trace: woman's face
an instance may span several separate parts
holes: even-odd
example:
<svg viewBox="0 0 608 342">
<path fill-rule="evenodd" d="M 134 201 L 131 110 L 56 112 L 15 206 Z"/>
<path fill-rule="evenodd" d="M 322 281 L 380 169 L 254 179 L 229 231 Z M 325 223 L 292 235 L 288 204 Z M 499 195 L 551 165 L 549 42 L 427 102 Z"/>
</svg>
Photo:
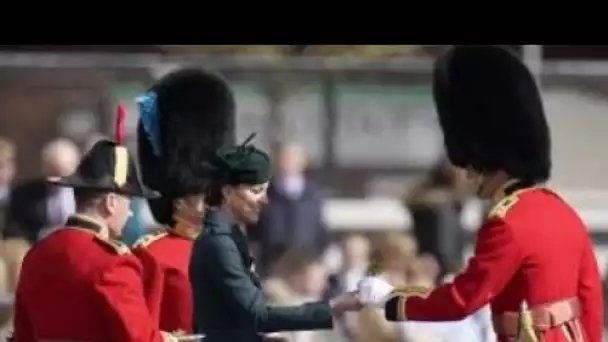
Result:
<svg viewBox="0 0 608 342">
<path fill-rule="evenodd" d="M 225 201 L 232 213 L 235 219 L 240 222 L 246 224 L 252 224 L 257 222 L 263 205 L 267 203 L 267 196 L 268 182 L 265 183 L 252 185 L 246 184 L 230 186 L 225 186 L 223 190 L 223 194 Z"/>
</svg>

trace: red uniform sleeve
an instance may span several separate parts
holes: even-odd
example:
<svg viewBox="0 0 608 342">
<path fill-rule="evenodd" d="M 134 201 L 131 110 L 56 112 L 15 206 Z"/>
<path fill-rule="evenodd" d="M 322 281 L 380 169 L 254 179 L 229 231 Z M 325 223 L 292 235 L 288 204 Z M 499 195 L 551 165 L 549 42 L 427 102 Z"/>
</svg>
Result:
<svg viewBox="0 0 608 342">
<path fill-rule="evenodd" d="M 588 338 L 590 342 L 599 342 L 603 341 L 603 290 L 596 259 L 593 252 L 591 240 L 589 238 L 582 256 L 579 279 L 579 286 L 578 297 L 581 303 L 582 312 L 581 321 Z"/>
<path fill-rule="evenodd" d="M 29 317 L 23 301 L 22 294 L 21 296 L 18 289 L 15 297 L 14 316 L 13 321 L 14 329 L 12 338 L 14 342 L 35 342 L 36 340 L 33 334 L 34 333 L 32 327 L 30 323 Z"/>
<path fill-rule="evenodd" d="M 490 302 L 495 296 L 501 292 L 511 278 L 522 260 L 522 256 L 519 247 L 514 238 L 511 228 L 503 221 L 495 220 L 487 223 L 479 230 L 474 254 L 465 270 L 455 278 L 453 282 L 440 286 L 423 297 L 408 297 L 405 306 L 405 316 L 408 320 L 429 321 L 447 321 L 463 319 Z"/>
<path fill-rule="evenodd" d="M 154 321 L 160 327 L 160 322 L 165 279 L 164 270 L 147 248 L 134 248 L 133 253 L 141 262 L 143 271 L 142 275 L 144 288 L 144 292 L 147 306 Z"/>
<path fill-rule="evenodd" d="M 158 326 L 153 320 L 146 305 L 142 283 L 142 271 L 139 263 L 135 257 L 121 259 L 103 271 L 94 285 L 94 289 L 98 297 L 96 309 L 103 313 L 107 325 L 107 329 L 110 340 L 116 341 L 143 342 L 163 342 Z"/>
<path fill-rule="evenodd" d="M 180 330 L 186 333 L 192 333 L 192 320 L 193 310 L 192 297 L 189 295 L 191 291 L 191 285 L 187 278 L 180 274 L 180 270 L 169 268 L 165 270 L 164 302 L 162 306 L 162 311 L 161 329 L 169 331 Z"/>
</svg>

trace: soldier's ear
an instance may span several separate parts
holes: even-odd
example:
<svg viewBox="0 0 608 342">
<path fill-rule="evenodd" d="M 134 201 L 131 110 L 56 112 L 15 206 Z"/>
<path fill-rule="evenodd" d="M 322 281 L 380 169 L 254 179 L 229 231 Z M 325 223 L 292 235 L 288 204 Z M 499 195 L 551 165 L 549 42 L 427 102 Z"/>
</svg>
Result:
<svg viewBox="0 0 608 342">
<path fill-rule="evenodd" d="M 109 215 L 114 215 L 116 212 L 118 205 L 118 199 L 115 193 L 109 193 L 104 196 L 103 197 L 102 205 Z"/>
</svg>

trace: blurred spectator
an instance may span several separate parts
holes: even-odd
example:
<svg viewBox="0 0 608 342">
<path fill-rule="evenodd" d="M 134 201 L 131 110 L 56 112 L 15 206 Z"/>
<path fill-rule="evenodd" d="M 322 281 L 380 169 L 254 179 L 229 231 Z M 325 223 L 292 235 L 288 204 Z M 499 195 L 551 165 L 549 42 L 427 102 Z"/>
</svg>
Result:
<svg viewBox="0 0 608 342">
<path fill-rule="evenodd" d="M 436 286 L 441 271 L 440 266 L 436 259 L 432 254 L 424 253 L 419 256 L 410 264 L 410 268 L 408 271 L 408 285 L 424 286 L 425 287 L 432 288 Z"/>
<path fill-rule="evenodd" d="M 11 189 L 16 171 L 16 162 L 17 152 L 14 143 L 4 138 L 0 138 L 0 231 L 4 233 L 7 223 L 10 197 L 11 195 Z M 10 285 L 13 282 L 11 268 L 18 269 L 17 265 L 11 266 L 13 259 L 19 259 L 19 253 L 14 252 L 15 247 L 19 251 L 19 243 L 16 247 L 11 241 L 7 244 L 3 241 L 0 245 L 0 295 L 11 290 Z M 0 322 L 4 324 L 4 318 Z"/>
<path fill-rule="evenodd" d="M 324 263 L 328 270 L 332 274 L 339 274 L 343 267 L 343 245 L 342 241 L 336 241 L 332 238 L 332 243 L 327 247 L 321 258 L 322 262 Z"/>
<path fill-rule="evenodd" d="M 6 223 L 6 215 L 11 189 L 16 171 L 16 146 L 10 141 L 4 138 L 0 138 L 0 226 L 0 231 L 4 231 Z"/>
<path fill-rule="evenodd" d="M 262 212 L 257 228 L 253 230 L 255 235 L 251 237 L 255 239 L 260 243 L 260 271 L 263 275 L 271 268 L 272 260 L 278 260 L 285 251 L 295 249 L 304 251 L 316 258 L 321 256 L 327 244 L 327 228 L 323 221 L 321 210 L 322 206 L 322 199 L 318 189 L 305 175 L 306 157 L 304 152 L 300 146 L 293 144 L 288 144 L 281 147 L 277 160 L 277 170 L 268 191 L 269 203 Z"/>
<path fill-rule="evenodd" d="M 284 254 L 283 258 L 277 262 L 275 269 L 274 276 L 268 279 L 264 283 L 264 289 L 270 301 L 277 305 L 298 305 L 307 302 L 320 300 L 326 290 L 327 284 L 327 271 L 324 265 L 316 260 L 305 252 L 299 251 L 291 251 Z M 333 331 L 300 331 L 281 334 L 291 342 L 335 342 L 337 337 Z"/>
<path fill-rule="evenodd" d="M 379 276 L 385 279 L 395 287 L 402 287 L 409 284 L 407 278 L 408 272 L 412 267 L 412 263 L 416 261 L 417 249 L 417 243 L 410 235 L 396 232 L 390 232 L 382 235 L 379 239 L 375 241 L 372 254 L 373 262 L 378 264 L 381 272 Z M 355 341 L 359 342 L 374 341 L 397 342 L 403 341 L 401 333 L 396 325 L 385 320 L 382 311 L 374 308 L 365 308 L 358 313 L 355 336 Z"/>
<path fill-rule="evenodd" d="M 341 268 L 338 273 L 330 276 L 330 291 L 329 298 L 346 291 L 351 291 L 356 289 L 358 283 L 366 274 L 369 263 L 370 246 L 369 241 L 366 237 L 360 234 L 352 234 L 345 237 L 341 243 L 342 257 L 342 263 Z"/>
<path fill-rule="evenodd" d="M 62 225 L 70 214 L 74 212 L 74 202 L 72 190 L 67 188 L 51 186 L 44 181 L 50 177 L 61 177 L 66 176 L 74 172 L 80 159 L 80 153 L 76 145 L 68 139 L 60 138 L 50 142 L 44 146 L 41 156 L 42 177 L 22 183 L 15 187 L 11 195 L 10 208 L 10 224 L 4 234 L 5 238 L 22 238 L 32 243 L 36 241 L 54 227 Z"/>
<path fill-rule="evenodd" d="M 370 244 L 368 238 L 360 234 L 352 234 L 345 237 L 341 243 L 342 255 L 342 263 L 341 268 L 336 274 L 332 274 L 329 278 L 329 284 L 324 298 L 327 300 L 341 293 L 355 290 L 359 281 L 367 274 L 367 269 L 369 264 Z M 356 327 L 357 313 L 354 312 L 344 313 L 343 317 L 336 318 L 339 323 L 338 329 L 342 332 L 344 336 L 350 339 L 354 334 Z"/>
<path fill-rule="evenodd" d="M 44 182 L 47 177 L 59 177 L 71 174 L 76 168 L 80 158 L 79 149 L 68 139 L 57 139 L 49 143 L 43 148 L 41 156 L 42 172 L 42 177 L 16 185 L 11 192 L 7 215 L 7 225 L 3 232 L 4 241 L 2 245 L 1 255 L 6 261 L 9 271 L 9 291 L 13 290 L 16 286 L 21 263 L 31 244 L 43 236 L 55 226 L 63 224 L 68 216 L 74 211 L 74 203 L 72 191 L 68 188 L 53 187 Z"/>
<path fill-rule="evenodd" d="M 436 257 L 441 267 L 441 275 L 458 270 L 460 266 L 464 244 L 464 231 L 461 223 L 460 216 L 464 200 L 466 199 L 468 186 L 464 172 L 453 166 L 446 160 L 441 160 L 430 172 L 425 179 L 411 190 L 408 194 L 405 203 L 412 216 L 414 234 L 418 242 L 421 253 L 429 253 Z"/>
<path fill-rule="evenodd" d="M 416 259 L 418 251 L 418 246 L 416 241 L 411 235 L 403 233 L 391 232 L 383 235 L 377 242 L 373 253 L 375 261 L 379 263 L 383 273 L 382 276 L 394 286 L 399 287 L 407 285 L 408 281 L 407 277 L 408 273 Z"/>
<path fill-rule="evenodd" d="M 267 295 L 270 301 L 279 302 L 284 302 L 290 300 L 293 295 L 293 291 L 290 287 L 288 280 L 294 270 L 302 267 L 302 265 L 308 262 L 309 258 L 306 254 L 296 250 L 294 250 L 286 253 L 274 264 L 272 270 L 270 270 L 270 276 L 265 279 L 263 283 L 263 288 Z"/>
</svg>

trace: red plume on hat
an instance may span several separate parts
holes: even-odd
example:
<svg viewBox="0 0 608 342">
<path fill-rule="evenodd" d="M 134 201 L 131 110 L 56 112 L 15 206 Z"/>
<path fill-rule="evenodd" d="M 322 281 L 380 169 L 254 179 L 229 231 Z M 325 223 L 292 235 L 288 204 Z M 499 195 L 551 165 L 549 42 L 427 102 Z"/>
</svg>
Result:
<svg viewBox="0 0 608 342">
<path fill-rule="evenodd" d="M 125 135 L 125 126 L 124 122 L 126 118 L 127 112 L 123 103 L 119 103 L 116 109 L 115 122 L 115 141 L 119 144 L 123 144 Z"/>
</svg>

